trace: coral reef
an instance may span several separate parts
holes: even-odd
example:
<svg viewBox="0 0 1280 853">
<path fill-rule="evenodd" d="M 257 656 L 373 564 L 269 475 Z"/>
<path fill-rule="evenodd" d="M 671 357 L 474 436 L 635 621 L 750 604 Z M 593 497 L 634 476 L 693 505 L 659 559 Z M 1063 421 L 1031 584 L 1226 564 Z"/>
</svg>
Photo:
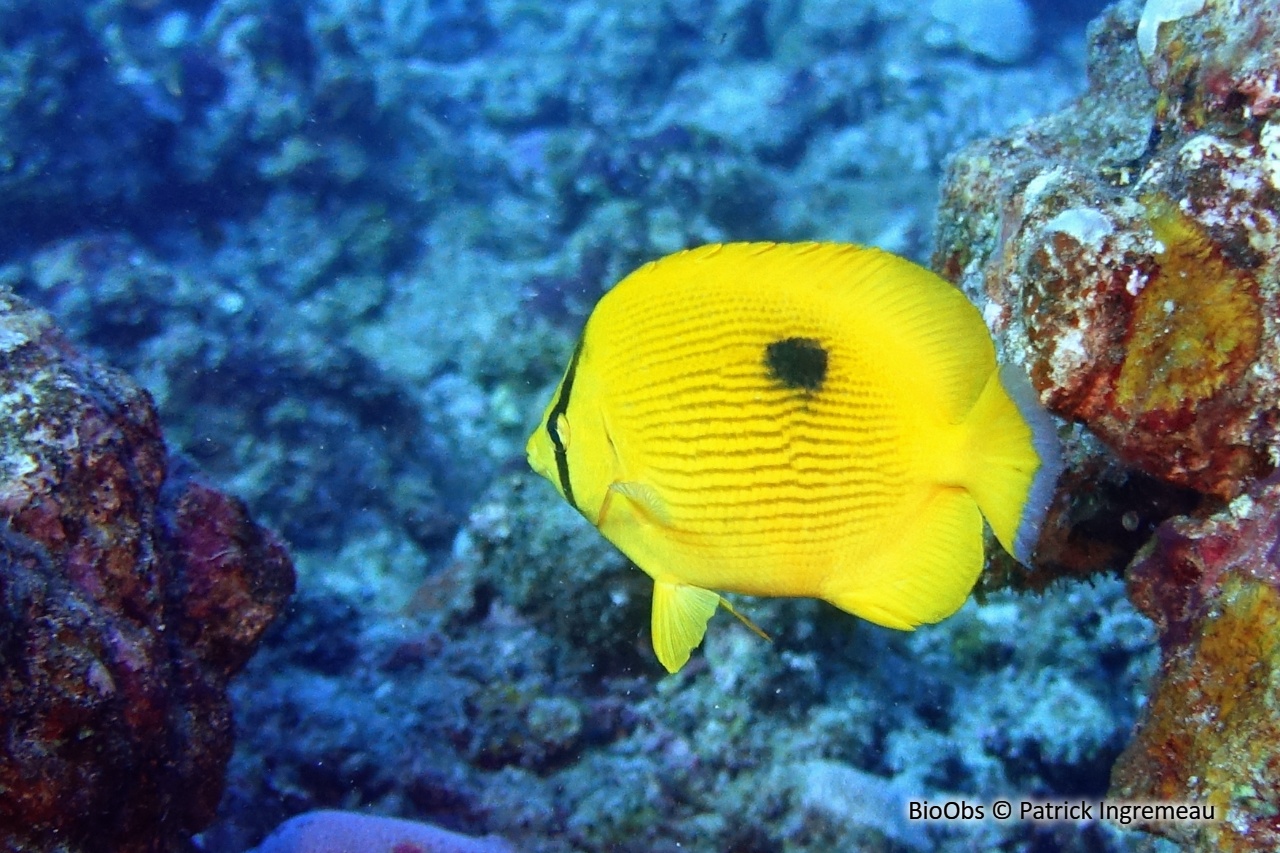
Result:
<svg viewBox="0 0 1280 853">
<path fill-rule="evenodd" d="M 970 146 L 953 160 L 944 192 L 935 265 L 978 300 L 1007 354 L 1023 359 L 1050 409 L 1088 428 L 1077 432 L 1077 470 L 1137 470 L 1127 478 L 1141 487 L 1094 492 L 1095 515 L 1108 515 L 1142 539 L 1163 514 L 1171 515 L 1128 568 L 1130 596 L 1160 631 L 1161 667 L 1139 728 L 1113 771 L 1111 795 L 1146 800 L 1198 801 L 1217 806 L 1226 819 L 1209 826 L 1153 822 L 1147 828 L 1195 849 L 1272 850 L 1280 840 L 1280 733 L 1275 724 L 1280 634 L 1276 466 L 1280 458 L 1280 238 L 1280 88 L 1280 10 L 1273 3 L 1120 2 L 1091 28 L 1090 90 L 1071 108 L 1006 136 Z M 1061 500 L 1040 551 L 1040 562 L 1079 573 L 1115 569 L 1126 557 L 1114 526 L 1098 547 L 1080 548 L 1104 531 L 1079 524 L 1087 517 Z"/>
<path fill-rule="evenodd" d="M 0 29 L 5 35 L 5 50 L 0 65 L 0 160 L 0 193 L 6 201 L 0 219 L 7 234 L 57 232 L 115 215 L 142 200 L 164 182 L 157 168 L 154 143 L 165 121 L 155 113 L 148 91 L 163 91 L 157 86 L 116 85 L 110 65 L 103 61 L 102 33 L 87 20 L 82 6 L 52 7 L 34 0 L 20 0 L 0 8 Z"/>
<path fill-rule="evenodd" d="M 1273 850 L 1280 846 L 1280 720 L 1277 709 L 1280 674 L 1280 479 L 1273 477 L 1252 488 L 1221 512 L 1202 519 L 1179 518 L 1165 523 L 1129 571 L 1130 596 L 1159 627 L 1162 653 L 1160 676 L 1135 735 L 1113 769 L 1112 793 L 1129 799 L 1208 803 L 1218 808 L 1219 821 L 1207 825 L 1154 824 L 1148 827 L 1193 848 L 1229 851 Z"/>
<path fill-rule="evenodd" d="M 1250 82 L 1265 71 L 1249 67 L 1254 34 L 1275 30 L 1277 12 L 1268 6 L 1233 20 L 1215 4 L 1204 14 L 1182 18 L 1159 31 L 1181 28 L 1144 67 L 1133 38 L 1138 4 L 1124 2 L 1095 25 L 1091 88 L 1075 107 L 1004 137 L 972 146 L 954 160 L 944 192 L 935 265 L 984 305 L 1008 352 L 1026 355 L 1028 369 L 1052 411 L 1088 425 L 1124 462 L 1160 480 L 1228 499 L 1276 465 L 1270 452 L 1280 441 L 1280 419 L 1273 403 L 1277 378 L 1280 254 L 1275 211 L 1280 179 L 1271 166 L 1280 138 L 1270 114 L 1277 107 Z M 1173 75 L 1168 64 L 1179 61 L 1188 67 Z"/>
<path fill-rule="evenodd" d="M 636 627 L 648 624 L 652 583 L 602 537 L 581 536 L 582 518 L 574 509 L 549 502 L 544 485 L 523 474 L 500 477 L 473 508 L 454 549 L 455 562 L 443 579 L 475 592 L 466 599 L 441 602 L 447 612 L 474 607 L 474 595 L 496 596 L 548 629 L 568 647 L 611 669 L 620 663 L 635 667 L 645 660 L 643 647 L 637 657 Z M 429 581 L 423 591 L 429 591 L 440 582 Z"/>
<path fill-rule="evenodd" d="M 0 102 L 5 141 L 21 148 L 6 211 L 25 226 L 3 232 L 4 281 L 54 313 L 72 336 L 138 378 L 157 398 L 169 437 L 291 541 L 305 573 L 311 558 L 381 536 L 398 551 L 373 596 L 381 606 L 400 598 L 439 553 L 490 479 L 522 446 L 528 414 L 561 367 L 580 318 L 601 291 L 640 261 L 693 242 L 733 237 L 858 238 L 920 257 L 927 240 L 938 162 L 950 147 L 1066 100 L 1074 56 L 1022 53 L 1009 65 L 970 60 L 1011 27 L 1025 48 L 1035 29 L 1021 0 L 993 4 L 1022 11 L 999 21 L 940 2 L 938 15 L 918 15 L 910 3 L 847 4 L 808 0 L 790 13 L 738 1 L 684 8 L 636 5 L 602 14 L 583 2 L 539 9 L 508 1 L 418 5 L 397 0 L 329 0 L 304 7 L 246 0 L 181 4 L 104 0 L 56 13 L 25 0 L 4 14 L 16 47 L 7 71 L 16 100 Z M 79 133 L 76 118 L 104 131 Z"/>
<path fill-rule="evenodd" d="M 1151 625 L 1128 605 L 1121 581 L 1107 579 L 1026 599 L 1001 591 L 930 630 L 908 635 L 868 625 L 816 602 L 741 600 L 738 604 L 775 637 L 768 644 L 724 615 L 684 673 L 666 680 L 647 649 L 645 598 L 627 587 L 645 576 L 602 548 L 598 534 L 531 472 L 500 479 L 469 517 L 453 565 L 428 578 L 411 611 L 392 620 L 353 617 L 342 597 L 301 591 L 291 620 L 269 638 L 232 690 L 242 697 L 242 735 L 230 773 L 229 819 L 202 838 L 207 851 L 240 851 L 292 812 L 321 807 L 414 815 L 456 832 L 502 835 L 523 851 L 788 849 L 798 851 L 849 849 L 957 850 L 995 847 L 1054 831 L 1014 824 L 913 827 L 880 806 L 910 797 L 991 797 L 1011 792 L 1098 797 L 1124 736 L 1153 658 Z M 1078 833 L 1059 829 L 1058 850 L 1128 850 L 1122 833 L 1097 827 Z"/>
<path fill-rule="evenodd" d="M 51 309 L 70 333 L 147 385 L 162 411 L 182 409 L 165 424 L 168 438 L 250 503 L 260 515 L 301 548 L 331 546 L 346 539 L 355 528 L 400 527 L 411 542 L 438 543 L 449 534 L 440 524 L 447 515 L 430 460 L 406 449 L 430 445 L 434 437 L 415 408 L 354 347 L 336 342 L 325 332 L 332 299 L 354 314 L 380 297 L 364 291 L 366 280 L 348 281 L 312 304 L 304 296 L 329 267 L 356 263 L 367 269 L 377 268 L 380 242 L 367 211 L 351 209 L 321 232 L 308 207 L 282 199 L 266 214 L 292 233 L 292 260 L 285 271 L 275 269 L 284 250 L 272 243 L 273 232 L 264 226 L 232 233 L 222 254 L 193 264 L 168 261 L 124 233 L 98 233 L 60 241 L 7 268 L 4 280 L 16 291 Z M 252 255 L 261 266 L 246 270 L 244 255 Z M 392 488 L 392 469 L 405 479 Z"/>
<path fill-rule="evenodd" d="M 179 462 L 169 459 L 149 396 L 121 374 L 79 356 L 40 310 L 0 290 L 0 515 L 0 600 L 4 609 L 0 631 L 0 733 L 6 745 L 0 760 L 0 847 L 10 851 L 167 850 L 211 821 L 222 794 L 224 770 L 233 747 L 227 681 L 241 669 L 293 590 L 294 577 L 288 556 L 274 536 L 252 522 L 241 504 L 199 481 Z"/>
<path fill-rule="evenodd" d="M 993 62 L 1014 63 L 1026 59 L 1032 48 L 1034 37 L 1034 25 L 1031 11 L 1022 0 L 981 0 L 966 2 L 959 0 L 933 0 L 928 7 L 936 26 L 925 34 L 930 43 L 942 46 L 956 46 Z"/>
<path fill-rule="evenodd" d="M 523 466 L 520 450 L 592 302 L 635 264 L 688 244 L 728 238 L 861 240 L 922 259 L 945 153 L 1064 104 L 1082 82 L 1083 39 L 1069 33 L 1097 3 L 732 0 L 704 3 L 321 0 L 308 4 L 262 0 L 98 0 L 57 12 L 19 0 L 1 18 L 11 48 L 0 120 L 14 167 L 0 176 L 12 228 L 0 229 L 0 280 L 49 310 L 92 354 L 125 369 L 154 394 L 168 438 L 291 540 L 302 592 L 231 687 L 240 729 L 219 819 L 196 840 L 207 853 L 243 853 L 291 815 L 323 808 L 402 815 L 471 835 L 499 834 L 528 852 L 1018 848 L 1125 851 L 1140 843 L 1112 827 L 910 826 L 889 811 L 906 796 L 1100 795 L 1154 663 L 1153 635 L 1111 576 L 1025 598 L 995 590 L 944 624 L 910 636 L 880 630 L 808 601 L 737 602 L 775 638 L 771 645 L 726 620 L 680 678 L 665 680 L 645 650 L 649 585 Z M 1054 559 L 1081 574 L 1122 564 L 1160 521 L 1199 499 L 1152 476 L 1136 477 L 1083 430 L 1070 438 L 1086 458 L 1061 502 Z M 234 633 L 210 630 L 206 654 L 229 655 Z M 214 556 L 214 539 L 199 533 L 184 540 Z M 183 517 L 208 515 L 193 492 Z"/>
</svg>

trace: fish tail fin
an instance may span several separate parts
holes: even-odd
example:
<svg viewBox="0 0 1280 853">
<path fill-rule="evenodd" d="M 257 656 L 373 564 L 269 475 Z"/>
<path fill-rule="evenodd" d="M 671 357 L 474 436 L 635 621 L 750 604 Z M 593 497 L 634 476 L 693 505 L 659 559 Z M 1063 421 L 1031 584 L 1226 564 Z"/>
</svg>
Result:
<svg viewBox="0 0 1280 853">
<path fill-rule="evenodd" d="M 923 491 L 905 510 L 889 541 L 866 554 L 849 556 L 850 565 L 838 568 L 823 587 L 822 597 L 843 610 L 880 625 L 900 630 L 913 630 L 917 625 L 939 622 L 962 607 L 982 571 L 984 560 L 981 514 L 973 496 L 966 489 L 955 487 L 934 487 Z"/>
<path fill-rule="evenodd" d="M 1049 414 L 1040 406 L 1030 382 L 1019 368 L 1007 365 L 992 373 L 971 412 L 967 422 L 971 430 L 972 464 L 966 485 L 1003 548 L 1022 564 L 1028 566 L 1063 463 L 1055 425 Z"/>
</svg>

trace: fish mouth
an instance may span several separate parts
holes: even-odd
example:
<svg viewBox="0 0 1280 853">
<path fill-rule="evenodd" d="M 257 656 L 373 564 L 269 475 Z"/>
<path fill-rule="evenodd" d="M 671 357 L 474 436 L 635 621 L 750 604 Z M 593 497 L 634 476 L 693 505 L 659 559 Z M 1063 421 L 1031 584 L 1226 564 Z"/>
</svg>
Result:
<svg viewBox="0 0 1280 853">
<path fill-rule="evenodd" d="M 548 468 L 540 462 L 540 458 L 546 455 L 539 446 L 538 435 L 536 431 L 529 439 L 526 444 L 526 461 L 530 468 L 536 473 L 544 477 L 550 477 Z"/>
</svg>

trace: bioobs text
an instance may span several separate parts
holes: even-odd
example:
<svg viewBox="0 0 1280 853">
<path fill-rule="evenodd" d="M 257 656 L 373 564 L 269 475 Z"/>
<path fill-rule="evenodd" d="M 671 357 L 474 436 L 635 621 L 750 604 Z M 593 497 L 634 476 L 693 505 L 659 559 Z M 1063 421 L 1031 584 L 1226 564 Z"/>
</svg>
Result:
<svg viewBox="0 0 1280 853">
<path fill-rule="evenodd" d="M 926 800 L 918 801 L 911 800 L 907 805 L 907 816 L 909 820 L 924 820 L 931 821 L 954 820 L 982 820 L 986 818 L 986 807 L 981 804 L 973 804 L 966 801 L 949 800 L 942 803 L 932 803 Z"/>
</svg>

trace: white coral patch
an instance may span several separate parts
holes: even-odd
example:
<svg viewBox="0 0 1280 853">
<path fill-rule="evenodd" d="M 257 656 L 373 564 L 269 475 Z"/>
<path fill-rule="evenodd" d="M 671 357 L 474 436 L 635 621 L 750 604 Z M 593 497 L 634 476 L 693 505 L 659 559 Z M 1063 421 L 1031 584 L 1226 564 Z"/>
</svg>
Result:
<svg viewBox="0 0 1280 853">
<path fill-rule="evenodd" d="M 1097 249 L 1101 247 L 1102 241 L 1114 232 L 1114 226 L 1109 218 L 1096 209 L 1083 207 L 1065 209 L 1052 218 L 1044 227 L 1045 232 L 1056 232 L 1066 234 L 1074 239 L 1081 245 Z"/>
<path fill-rule="evenodd" d="M 984 321 L 989 330 L 995 332 L 1002 323 L 1003 315 L 1003 310 L 1000 305 L 994 302 L 988 302 L 982 310 Z"/>
<path fill-rule="evenodd" d="M 1178 154 L 1180 164 L 1183 169 L 1191 171 L 1203 167 L 1207 160 L 1220 162 L 1226 160 L 1235 162 L 1247 160 L 1249 155 L 1248 147 L 1235 145 L 1212 135 L 1207 133 L 1194 136 L 1183 145 Z"/>
<path fill-rule="evenodd" d="M 1135 297 L 1143 290 L 1148 281 L 1148 277 L 1139 270 L 1134 269 L 1131 273 L 1125 287 L 1126 292 Z"/>
<path fill-rule="evenodd" d="M 1205 7 L 1205 0 L 1147 0 L 1136 30 L 1136 39 L 1139 50 L 1144 60 L 1148 60 L 1156 50 L 1160 25 L 1199 13 Z"/>
<path fill-rule="evenodd" d="M 28 343 L 30 339 L 25 333 L 17 329 L 10 327 L 0 328 L 0 354 L 7 354 L 20 347 Z"/>
<path fill-rule="evenodd" d="M 1261 164 L 1268 181 L 1274 189 L 1280 189 L 1280 121 L 1269 121 L 1263 127 L 1259 139 L 1259 143 L 1263 153 Z"/>
<path fill-rule="evenodd" d="M 1079 371 L 1088 362 L 1083 333 L 1079 328 L 1065 330 L 1057 339 L 1052 363 L 1055 374 L 1053 384 L 1058 387 L 1066 387 L 1071 376 Z"/>
<path fill-rule="evenodd" d="M 1058 183 L 1065 176 L 1065 172 L 1060 168 L 1054 168 L 1038 174 L 1027 183 L 1023 191 L 1024 204 L 1023 205 L 1024 213 L 1037 206 L 1044 194 Z"/>
</svg>

